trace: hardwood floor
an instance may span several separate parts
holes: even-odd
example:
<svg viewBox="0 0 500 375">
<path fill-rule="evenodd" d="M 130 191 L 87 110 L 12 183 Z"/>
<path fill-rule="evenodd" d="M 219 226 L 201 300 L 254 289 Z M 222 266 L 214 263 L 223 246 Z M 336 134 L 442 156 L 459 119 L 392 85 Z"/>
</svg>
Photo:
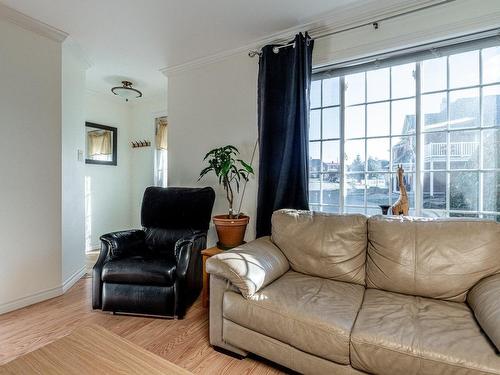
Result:
<svg viewBox="0 0 500 375">
<path fill-rule="evenodd" d="M 98 325 L 87 325 L 76 329 L 71 333 L 55 341 L 0 366 L 0 375 L 31 374 L 74 375 L 89 374 L 104 374 L 135 375 L 139 374 L 158 375 L 191 375 L 192 373 L 139 346 L 132 343 Z"/>
<path fill-rule="evenodd" d="M 208 311 L 201 306 L 201 299 L 198 299 L 188 312 L 184 320 L 173 320 L 115 315 L 91 310 L 91 277 L 85 277 L 79 281 L 65 295 L 15 311 L 0 316 L 0 364 L 6 363 L 21 355 L 34 350 L 68 334 L 78 327 L 91 324 L 97 324 L 150 351 L 194 373 L 213 374 L 283 374 L 284 369 L 259 358 L 247 358 L 240 360 L 216 351 L 208 344 Z"/>
</svg>

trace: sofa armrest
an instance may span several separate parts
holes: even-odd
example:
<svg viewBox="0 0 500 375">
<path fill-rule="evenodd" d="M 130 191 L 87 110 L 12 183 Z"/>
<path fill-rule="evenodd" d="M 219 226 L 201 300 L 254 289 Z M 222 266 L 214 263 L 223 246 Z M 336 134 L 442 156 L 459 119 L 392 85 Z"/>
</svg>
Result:
<svg viewBox="0 0 500 375">
<path fill-rule="evenodd" d="M 271 241 L 270 237 L 263 237 L 256 240 L 209 258 L 206 263 L 206 268 L 207 272 L 229 280 L 233 285 L 237 287 L 245 298 L 249 298 L 258 291 L 278 278 L 288 271 L 290 266 L 288 260 L 278 247 Z"/>
<path fill-rule="evenodd" d="M 494 344 L 499 352 L 500 350 L 500 274 L 496 274 L 485 278 L 478 282 L 469 292 L 467 296 L 467 301 L 472 309 L 477 320 L 482 329 Z"/>
<path fill-rule="evenodd" d="M 127 230 L 125 231 L 121 231 L 109 233 L 105 234 L 100 237 L 101 242 L 107 244 L 109 251 L 109 258 L 118 258 L 128 254 L 134 254 L 144 249 L 145 245 L 145 232 L 142 230 Z"/>
<path fill-rule="evenodd" d="M 237 289 L 227 280 L 219 277 L 215 275 L 211 275 L 210 280 L 210 295 L 209 318 L 209 340 L 211 345 L 230 351 L 240 356 L 246 356 L 247 354 L 245 351 L 230 344 L 225 342 L 223 334 L 224 317 L 223 316 L 223 306 L 224 294 L 228 291 L 237 292 Z"/>
</svg>

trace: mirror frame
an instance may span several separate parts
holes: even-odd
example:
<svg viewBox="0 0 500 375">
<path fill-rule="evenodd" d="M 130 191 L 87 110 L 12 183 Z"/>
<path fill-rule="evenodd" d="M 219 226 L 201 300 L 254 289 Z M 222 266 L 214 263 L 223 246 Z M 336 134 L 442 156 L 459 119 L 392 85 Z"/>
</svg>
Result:
<svg viewBox="0 0 500 375">
<path fill-rule="evenodd" d="M 85 163 L 88 164 L 106 165 L 117 166 L 117 128 L 109 126 L 98 124 L 90 122 L 85 122 L 85 130 L 88 127 L 94 128 L 111 131 L 113 135 L 112 148 L 113 146 L 112 156 L 112 160 L 108 161 L 88 159 L 86 154 L 85 157 Z M 85 133 L 85 142 L 87 142 L 87 130 Z M 85 149 L 87 153 L 87 146 Z"/>
</svg>

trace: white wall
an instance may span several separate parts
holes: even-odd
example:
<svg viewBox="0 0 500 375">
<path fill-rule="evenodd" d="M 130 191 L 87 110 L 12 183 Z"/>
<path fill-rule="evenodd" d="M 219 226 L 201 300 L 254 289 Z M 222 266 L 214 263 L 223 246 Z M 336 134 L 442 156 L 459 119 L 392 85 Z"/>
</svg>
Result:
<svg viewBox="0 0 500 375">
<path fill-rule="evenodd" d="M 168 81 L 169 131 L 168 145 L 169 151 L 169 186 L 213 186 L 216 190 L 217 196 L 213 214 L 227 214 L 227 203 L 222 189 L 218 187 L 216 179 L 211 175 L 197 183 L 199 173 L 204 166 L 203 157 L 212 148 L 232 144 L 240 150 L 242 159 L 249 162 L 257 136 L 257 109 L 256 80 L 258 69 L 257 61 L 251 59 L 244 53 L 220 62 L 171 76 Z M 252 218 L 247 232 L 247 240 L 255 237 L 257 178 L 252 178 L 248 185 L 242 210 Z M 216 236 L 212 227 L 209 234 L 209 245 L 215 245 Z M 254 166 L 258 165 L 258 160 L 254 160 Z"/>
<path fill-rule="evenodd" d="M 70 286 L 81 277 L 85 269 L 85 239 L 84 226 L 85 222 L 84 201 L 84 158 L 78 158 L 78 151 L 83 152 L 85 147 L 85 111 L 84 107 L 85 99 L 85 82 L 87 65 L 79 55 L 75 47 L 69 40 L 62 45 L 62 278 L 65 288 Z"/>
<path fill-rule="evenodd" d="M 140 210 L 143 193 L 146 187 L 153 185 L 154 181 L 154 117 L 166 115 L 166 96 L 161 96 L 144 100 L 126 102 L 122 99 L 101 93 L 86 92 L 85 119 L 87 121 L 118 128 L 118 166 L 108 166 L 85 164 L 85 177 L 90 180 L 90 221 L 91 249 L 99 248 L 100 244 L 99 237 L 103 234 L 114 231 L 132 228 L 140 228 Z M 153 146 L 133 149 L 130 145 L 131 140 L 149 140 Z"/>
<path fill-rule="evenodd" d="M 0 314 L 61 294 L 78 280 L 84 271 L 85 261 L 85 205 L 84 176 L 91 180 L 92 220 L 92 244 L 97 248 L 99 235 L 107 232 L 129 228 L 140 207 L 132 193 L 142 190 L 153 182 L 153 154 L 152 146 L 147 154 L 132 154 L 129 144 L 131 137 L 154 139 L 154 114 L 164 115 L 166 111 L 165 97 L 138 103 L 134 106 L 110 95 L 85 93 L 85 74 L 88 64 L 75 44 L 68 40 L 62 44 L 66 35 L 0 7 L 0 80 L 5 90 L 0 90 L 0 236 L 2 240 L 0 247 Z M 85 151 L 85 135 L 84 124 L 85 120 L 118 127 L 118 167 L 85 165 L 83 160 L 78 160 L 78 150 Z M 23 28 L 5 20 L 18 17 Z"/>
<path fill-rule="evenodd" d="M 117 166 L 85 164 L 85 177 L 90 183 L 90 192 L 86 193 L 91 200 L 90 211 L 85 213 L 90 216 L 91 249 L 100 248 L 99 237 L 103 234 L 114 231 L 127 229 L 131 228 L 131 206 L 130 202 L 131 190 L 131 164 L 130 160 L 131 148 L 129 144 L 131 123 L 131 105 L 122 99 L 108 95 L 86 91 L 85 100 L 85 120 L 91 122 L 118 128 L 117 162 Z"/>
<path fill-rule="evenodd" d="M 184 70 L 178 69 L 168 76 L 169 138 L 169 185 L 209 185 L 216 186 L 215 179 L 209 179 L 196 182 L 202 163 L 201 159 L 206 151 L 213 147 L 231 143 L 240 148 L 244 159 L 249 159 L 252 147 L 257 135 L 257 116 L 256 95 L 258 64 L 257 58 L 252 59 L 244 52 L 228 56 L 199 67 L 188 64 Z M 316 41 L 312 60 L 315 66 L 342 61 L 467 33 L 479 31 L 498 26 L 500 19 L 490 16 L 500 11 L 500 1 L 492 0 L 473 1 L 459 0 L 442 7 L 434 8 L 381 23 L 379 30 L 374 30 L 371 26 Z M 254 237 L 257 179 L 251 181 L 243 210 L 252 216 L 250 229 L 247 233 L 247 240 Z M 225 205 L 222 189 L 218 189 L 214 214 L 224 213 Z M 215 237 L 212 230 L 210 234 L 211 245 Z"/>
<path fill-rule="evenodd" d="M 155 125 L 154 118 L 167 115 L 167 99 L 165 95 L 153 98 L 134 102 L 131 110 L 132 112 L 131 140 L 147 140 L 151 141 L 151 147 L 147 147 L 131 149 L 131 217 L 131 223 L 133 227 L 140 228 L 140 212 L 144 190 L 149 186 L 154 185 Z"/>
<path fill-rule="evenodd" d="M 0 81 L 2 85 L 0 92 L 0 297 L 0 313 L 57 295 L 61 284 L 61 93 L 61 44 L 6 22 L 0 19 Z"/>
</svg>

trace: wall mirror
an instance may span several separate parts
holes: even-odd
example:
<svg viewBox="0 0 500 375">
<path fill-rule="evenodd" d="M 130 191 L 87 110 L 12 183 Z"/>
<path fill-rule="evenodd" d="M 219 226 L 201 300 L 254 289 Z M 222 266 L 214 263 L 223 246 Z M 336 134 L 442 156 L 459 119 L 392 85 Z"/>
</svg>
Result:
<svg viewBox="0 0 500 375">
<path fill-rule="evenodd" d="M 86 137 L 86 164 L 91 164 L 110 165 L 117 166 L 117 128 L 93 123 L 87 122 L 85 123 Z"/>
</svg>

